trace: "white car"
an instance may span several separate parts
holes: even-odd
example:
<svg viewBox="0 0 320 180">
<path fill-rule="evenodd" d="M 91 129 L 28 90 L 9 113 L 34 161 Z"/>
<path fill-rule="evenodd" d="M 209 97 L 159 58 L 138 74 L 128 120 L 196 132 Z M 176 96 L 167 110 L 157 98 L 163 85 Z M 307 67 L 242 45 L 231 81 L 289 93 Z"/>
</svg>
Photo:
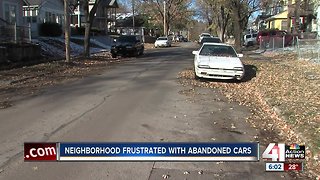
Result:
<svg viewBox="0 0 320 180">
<path fill-rule="evenodd" d="M 201 33 L 199 36 L 199 42 L 198 40 L 199 44 L 201 42 L 203 38 L 211 38 L 212 36 L 208 33 Z"/>
<path fill-rule="evenodd" d="M 160 47 L 171 47 L 171 40 L 167 37 L 160 37 L 156 39 L 155 44 L 154 43 L 155 48 Z"/>
<path fill-rule="evenodd" d="M 252 33 L 254 34 L 248 34 L 244 35 L 244 46 L 249 47 L 247 46 L 252 46 L 256 44 L 257 44 L 257 39 L 256 41 L 257 35 L 257 33 Z"/>
<path fill-rule="evenodd" d="M 244 66 L 239 57 L 243 57 L 243 54 L 237 54 L 235 50 L 231 45 L 219 43 L 204 43 L 198 51 L 191 52 L 195 55 L 194 61 L 194 65 L 195 77 L 198 78 L 222 79 L 235 79 L 240 80 L 243 78 L 245 71 Z"/>
</svg>

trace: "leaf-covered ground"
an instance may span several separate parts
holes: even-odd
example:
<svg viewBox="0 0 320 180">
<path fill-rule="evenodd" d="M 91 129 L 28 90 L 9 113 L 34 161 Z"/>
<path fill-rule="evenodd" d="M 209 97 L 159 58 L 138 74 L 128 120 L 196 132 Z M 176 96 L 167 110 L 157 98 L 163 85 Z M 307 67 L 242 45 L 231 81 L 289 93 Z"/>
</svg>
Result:
<svg viewBox="0 0 320 180">
<path fill-rule="evenodd" d="M 195 80 L 193 71 L 191 68 L 180 73 L 179 78 L 181 83 L 187 85 L 199 86 L 218 89 L 227 97 L 232 101 L 236 101 L 249 107 L 252 111 L 252 115 L 246 120 L 251 123 L 253 127 L 258 128 L 262 131 L 266 132 L 266 138 L 268 138 L 268 132 L 276 132 L 279 138 L 287 143 L 298 143 L 305 144 L 307 149 L 307 156 L 306 158 L 308 170 L 313 174 L 320 174 L 319 161 L 320 143 L 320 64 L 303 61 L 297 61 L 295 56 L 290 54 L 278 55 L 270 57 L 258 56 L 251 57 L 247 55 L 243 60 L 246 70 L 246 76 L 243 82 L 227 81 Z M 276 139 L 268 139 L 264 142 L 276 142 Z"/>
<path fill-rule="evenodd" d="M 14 105 L 15 101 L 22 99 L 30 95 L 35 95 L 42 91 L 44 87 L 48 87 L 54 85 L 60 84 L 74 80 L 79 79 L 91 74 L 97 74 L 114 63 L 118 63 L 122 61 L 130 60 L 130 58 L 122 59 L 115 59 L 111 58 L 110 53 L 106 52 L 102 52 L 94 55 L 90 59 L 84 58 L 79 58 L 73 59 L 71 63 L 66 63 L 63 61 L 53 61 L 39 64 L 31 66 L 26 66 L 21 68 L 17 68 L 8 70 L 4 70 L 0 71 L 0 109 L 6 108 Z"/>
</svg>

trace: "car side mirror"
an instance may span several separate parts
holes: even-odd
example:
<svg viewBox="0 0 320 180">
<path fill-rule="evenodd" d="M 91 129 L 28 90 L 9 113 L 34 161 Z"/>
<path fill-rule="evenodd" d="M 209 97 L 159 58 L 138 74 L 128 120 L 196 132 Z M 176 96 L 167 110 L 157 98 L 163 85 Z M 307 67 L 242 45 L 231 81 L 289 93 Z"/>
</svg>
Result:
<svg viewBox="0 0 320 180">
<path fill-rule="evenodd" d="M 238 54 L 236 55 L 240 58 L 243 57 L 243 54 Z"/>
<path fill-rule="evenodd" d="M 192 54 L 197 55 L 199 52 L 200 51 L 192 51 Z"/>
</svg>

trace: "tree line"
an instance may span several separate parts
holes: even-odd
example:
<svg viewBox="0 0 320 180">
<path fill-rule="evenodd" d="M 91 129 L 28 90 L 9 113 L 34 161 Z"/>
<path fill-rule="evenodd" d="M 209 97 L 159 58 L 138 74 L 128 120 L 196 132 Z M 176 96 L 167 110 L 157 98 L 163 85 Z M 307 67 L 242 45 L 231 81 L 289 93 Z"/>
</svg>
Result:
<svg viewBox="0 0 320 180">
<path fill-rule="evenodd" d="M 188 29 L 197 21 L 204 21 L 207 25 L 207 30 L 218 35 L 224 43 L 226 34 L 232 34 L 235 40 L 235 48 L 240 51 L 242 32 L 246 30 L 248 25 L 249 19 L 253 13 L 258 11 L 268 5 L 282 2 L 282 0 L 195 0 L 197 1 L 189 0 L 122 0 L 120 6 L 121 11 L 134 12 L 145 17 L 145 26 L 161 29 L 166 35 L 170 31 Z M 69 41 L 70 37 L 70 22 L 68 17 L 73 9 L 79 5 L 83 8 L 84 12 L 85 26 L 84 51 L 84 57 L 90 57 L 90 48 L 89 44 L 90 40 L 90 32 L 97 8 L 103 0 L 95 0 L 92 8 L 89 12 L 89 0 L 64 0 L 65 4 L 65 16 L 66 24 L 65 28 L 66 50 L 66 57 L 67 61 L 70 61 L 70 43 Z M 296 0 L 295 6 L 293 7 L 295 16 L 299 16 L 298 10 L 303 2 L 306 3 L 312 2 L 318 4 L 319 0 Z"/>
</svg>

